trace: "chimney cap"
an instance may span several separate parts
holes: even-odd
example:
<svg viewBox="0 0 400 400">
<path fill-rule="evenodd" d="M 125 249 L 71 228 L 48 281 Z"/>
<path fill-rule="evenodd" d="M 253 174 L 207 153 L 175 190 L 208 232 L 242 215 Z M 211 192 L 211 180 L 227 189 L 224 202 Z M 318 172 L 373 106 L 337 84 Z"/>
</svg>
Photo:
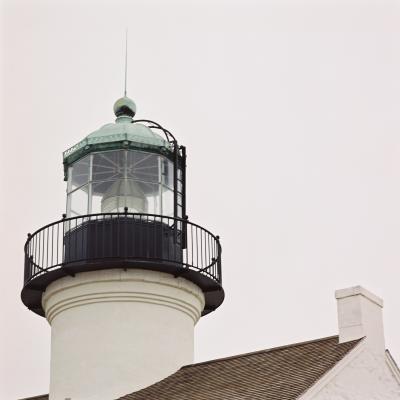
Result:
<svg viewBox="0 0 400 400">
<path fill-rule="evenodd" d="M 337 300 L 342 299 L 348 297 L 360 295 L 366 298 L 382 308 L 383 306 L 383 300 L 379 297 L 369 291 L 361 286 L 354 286 L 348 288 L 340 289 L 335 291 L 335 297 Z"/>
</svg>

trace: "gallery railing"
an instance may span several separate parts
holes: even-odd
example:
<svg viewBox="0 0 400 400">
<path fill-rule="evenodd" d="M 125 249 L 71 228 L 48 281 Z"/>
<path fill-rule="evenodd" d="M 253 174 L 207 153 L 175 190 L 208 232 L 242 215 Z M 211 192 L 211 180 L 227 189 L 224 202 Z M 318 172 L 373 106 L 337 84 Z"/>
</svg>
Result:
<svg viewBox="0 0 400 400">
<path fill-rule="evenodd" d="M 125 213 L 104 213 L 65 218 L 45 226 L 28 236 L 25 246 L 25 259 L 24 286 L 34 283 L 35 279 L 55 270 L 61 269 L 67 274 L 72 275 L 76 272 L 84 271 L 86 267 L 98 266 L 103 269 L 108 266 L 126 268 L 146 268 L 167 271 L 171 270 L 173 274 L 183 276 L 187 272 L 195 271 L 221 285 L 221 247 L 219 238 L 200 226 L 183 219 L 152 214 Z"/>
</svg>

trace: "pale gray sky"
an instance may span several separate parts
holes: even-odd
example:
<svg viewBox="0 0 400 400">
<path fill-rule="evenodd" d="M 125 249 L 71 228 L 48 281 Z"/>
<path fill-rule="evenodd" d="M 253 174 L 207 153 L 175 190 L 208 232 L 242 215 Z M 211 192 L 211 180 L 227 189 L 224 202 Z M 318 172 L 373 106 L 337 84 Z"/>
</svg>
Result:
<svg viewBox="0 0 400 400">
<path fill-rule="evenodd" d="M 27 233 L 59 218 L 66 208 L 61 152 L 113 118 L 112 105 L 123 94 L 124 30 L 129 27 L 129 66 L 128 93 L 138 105 L 138 117 L 154 119 L 169 129 L 188 149 L 188 211 L 190 218 L 222 237 L 225 302 L 216 312 L 202 319 L 196 329 L 196 361 L 251 351 L 337 333 L 334 289 L 360 284 L 385 299 L 384 315 L 387 346 L 400 362 L 400 138 L 400 1 L 115 1 L 2 1 L 2 66 L 1 220 L 2 236 L 0 351 L 1 369 L 0 399 L 11 399 L 48 392 L 50 329 L 46 321 L 25 309 L 19 298 L 23 274 L 23 246 Z"/>
</svg>

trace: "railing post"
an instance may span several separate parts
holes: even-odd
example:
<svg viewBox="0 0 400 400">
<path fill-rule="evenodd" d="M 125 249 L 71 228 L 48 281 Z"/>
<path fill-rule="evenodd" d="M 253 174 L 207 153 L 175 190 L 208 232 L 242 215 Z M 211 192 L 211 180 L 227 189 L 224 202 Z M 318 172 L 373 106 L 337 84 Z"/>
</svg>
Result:
<svg viewBox="0 0 400 400">
<path fill-rule="evenodd" d="M 189 216 L 185 215 L 183 217 L 184 222 L 182 224 L 182 239 L 181 243 L 182 245 L 182 249 L 186 249 L 187 245 L 187 225 L 188 217 Z"/>
<path fill-rule="evenodd" d="M 128 208 L 126 205 L 124 208 L 125 219 L 124 217 L 124 233 L 123 238 L 124 244 L 123 242 L 124 254 L 125 263 L 127 258 L 128 252 L 128 229 L 128 219 L 127 221 Z"/>
<path fill-rule="evenodd" d="M 178 162 L 179 158 L 178 149 L 178 144 L 176 140 L 174 140 L 174 155 L 173 174 L 173 178 L 174 184 L 173 182 L 174 190 L 174 194 L 173 192 L 174 198 L 173 197 L 174 207 L 174 217 L 177 218 L 178 216 L 178 211 L 177 213 L 178 208 L 177 204 L 178 194 L 178 190 L 177 186 L 178 178 L 177 173 L 178 175 Z"/>
<path fill-rule="evenodd" d="M 217 263 L 218 279 L 221 286 L 222 284 L 222 276 L 221 261 L 221 257 L 222 249 L 220 243 L 220 237 L 218 234 L 216 237 L 218 249 L 218 263 Z"/>
<path fill-rule="evenodd" d="M 28 280 L 29 280 L 31 275 L 30 271 L 31 267 L 31 257 L 29 253 L 30 241 L 32 236 L 31 233 L 27 233 L 27 241 L 25 247 L 25 256 L 24 275 L 24 284 L 26 284 Z"/>
<path fill-rule="evenodd" d="M 63 265 L 65 261 L 66 252 L 65 229 L 65 223 L 66 215 L 64 212 L 62 215 L 62 221 L 63 219 L 62 226 L 62 257 L 61 264 Z"/>
</svg>

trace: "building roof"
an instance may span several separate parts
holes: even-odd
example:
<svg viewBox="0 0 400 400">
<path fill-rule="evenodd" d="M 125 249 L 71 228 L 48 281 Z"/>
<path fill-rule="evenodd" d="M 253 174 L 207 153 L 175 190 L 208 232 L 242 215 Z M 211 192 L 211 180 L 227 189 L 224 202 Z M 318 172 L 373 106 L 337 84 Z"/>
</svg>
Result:
<svg viewBox="0 0 400 400">
<path fill-rule="evenodd" d="M 174 374 L 159 382 L 144 389 L 122 397 L 118 400 L 188 400 L 240 400 L 244 399 L 281 400 L 295 399 L 310 387 L 356 346 L 359 340 L 338 344 L 338 336 L 334 336 L 317 340 L 290 345 L 252 353 L 185 366 Z"/>
<path fill-rule="evenodd" d="M 338 344 L 338 336 L 324 338 L 225 358 L 185 366 L 165 379 L 139 391 L 123 396 L 119 400 L 224 400 L 260 399 L 265 400 L 293 400 L 306 391 L 353 349 L 361 341 L 359 340 Z M 46 395 L 23 400 L 48 400 Z"/>
</svg>

